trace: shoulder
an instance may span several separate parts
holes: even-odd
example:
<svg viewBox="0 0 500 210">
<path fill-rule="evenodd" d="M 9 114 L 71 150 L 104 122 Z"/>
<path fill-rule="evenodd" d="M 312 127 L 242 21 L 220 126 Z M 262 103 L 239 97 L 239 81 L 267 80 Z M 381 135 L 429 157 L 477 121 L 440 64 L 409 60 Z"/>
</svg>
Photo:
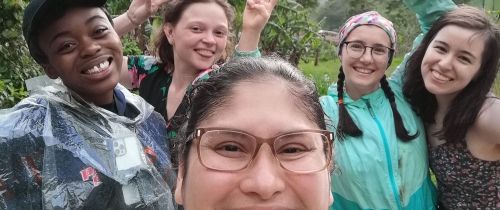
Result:
<svg viewBox="0 0 500 210">
<path fill-rule="evenodd" d="M 325 113 L 330 114 L 332 111 L 337 110 L 338 106 L 338 104 L 337 106 L 338 98 L 330 95 L 324 95 L 319 98 L 319 100 L 323 109 Z"/>
<path fill-rule="evenodd" d="M 472 128 L 476 133 L 480 133 L 490 141 L 494 143 L 500 144 L 500 104 L 500 99 L 496 98 L 487 98 L 481 109 L 481 110 Z"/>
<path fill-rule="evenodd" d="M 42 136 L 43 129 L 46 124 L 46 117 L 50 114 L 48 110 L 49 108 L 49 101 L 43 97 L 29 97 L 24 99 L 13 107 L 12 108 L 0 110 L 0 139 L 12 140 L 16 139 L 35 138 Z"/>
</svg>

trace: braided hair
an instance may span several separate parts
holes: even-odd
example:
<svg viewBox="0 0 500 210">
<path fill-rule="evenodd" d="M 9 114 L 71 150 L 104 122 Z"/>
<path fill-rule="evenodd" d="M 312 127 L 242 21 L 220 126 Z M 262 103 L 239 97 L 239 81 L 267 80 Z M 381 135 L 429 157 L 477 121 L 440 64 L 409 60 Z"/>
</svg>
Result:
<svg viewBox="0 0 500 210">
<path fill-rule="evenodd" d="M 362 132 L 356 124 L 355 124 L 346 107 L 345 108 L 343 93 L 344 95 L 344 85 L 345 75 L 342 67 L 340 67 L 337 84 L 338 99 L 339 115 L 339 119 L 336 131 L 338 138 L 342 140 L 344 139 L 346 134 L 354 137 L 361 136 Z M 414 135 L 410 135 L 408 131 L 405 127 L 402 119 L 400 114 L 397 109 L 397 106 L 395 100 L 394 93 L 389 86 L 385 74 L 380 81 L 382 90 L 384 91 L 384 94 L 389 101 L 393 115 L 396 133 L 397 137 L 406 142 L 415 139 L 418 135 L 418 130 Z"/>
</svg>

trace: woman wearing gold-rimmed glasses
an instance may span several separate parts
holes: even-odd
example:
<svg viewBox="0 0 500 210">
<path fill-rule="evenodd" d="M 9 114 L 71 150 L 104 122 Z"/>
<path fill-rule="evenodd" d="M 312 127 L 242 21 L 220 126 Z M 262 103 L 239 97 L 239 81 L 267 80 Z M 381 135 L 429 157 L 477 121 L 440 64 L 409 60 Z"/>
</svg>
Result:
<svg viewBox="0 0 500 210">
<path fill-rule="evenodd" d="M 332 153 L 332 133 L 327 132 L 323 114 L 314 85 L 292 66 L 286 62 L 274 59 L 256 58 L 246 58 L 228 62 L 216 75 L 194 87 L 190 99 L 190 110 L 184 136 L 178 143 L 179 147 L 178 152 L 180 162 L 175 195 L 175 200 L 187 210 L 200 209 L 298 209 L 326 210 L 333 200 L 330 189 L 330 177 Z"/>
</svg>

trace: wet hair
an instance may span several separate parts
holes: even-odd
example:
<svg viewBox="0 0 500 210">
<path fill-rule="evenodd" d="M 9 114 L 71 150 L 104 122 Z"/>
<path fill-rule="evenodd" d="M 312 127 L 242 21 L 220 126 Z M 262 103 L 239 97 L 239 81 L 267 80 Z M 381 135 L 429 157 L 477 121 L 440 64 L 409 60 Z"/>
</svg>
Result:
<svg viewBox="0 0 500 210">
<path fill-rule="evenodd" d="M 250 82 L 271 81 L 275 83 L 280 80 L 285 82 L 288 86 L 289 94 L 295 98 L 296 104 L 301 111 L 305 113 L 308 118 L 321 129 L 326 130 L 325 116 L 319 101 L 319 96 L 317 91 L 313 82 L 304 76 L 302 72 L 287 62 L 276 58 L 239 58 L 231 60 L 224 65 L 207 80 L 195 85 L 189 95 L 189 110 L 187 120 L 180 132 L 180 136 L 177 140 L 174 154 L 176 154 L 179 161 L 186 163 L 188 156 L 191 142 L 188 137 L 192 134 L 202 121 L 224 110 L 219 108 L 229 103 L 234 87 L 243 82 Z"/>
<path fill-rule="evenodd" d="M 45 30 L 52 24 L 66 15 L 68 10 L 76 8 L 85 7 L 90 8 L 88 9 L 95 8 L 100 8 L 105 14 L 107 18 L 113 26 L 113 21 L 111 16 L 107 10 L 103 7 L 96 7 L 91 4 L 93 3 L 88 3 L 88 5 L 83 2 L 78 1 L 72 4 L 73 1 L 66 1 L 58 6 L 61 8 L 52 10 L 49 12 L 42 14 L 44 15 L 38 15 L 42 18 L 33 23 L 33 34 L 31 37 L 34 46 L 31 53 L 36 61 L 40 64 L 44 64 L 48 63 L 48 59 L 44 52 L 41 49 L 39 43 L 39 37 L 41 33 Z"/>
<path fill-rule="evenodd" d="M 228 21 L 228 26 L 229 32 L 233 31 L 233 23 L 235 15 L 234 8 L 229 4 L 227 0 L 173 0 L 168 2 L 165 8 L 165 13 L 163 21 L 162 28 L 169 24 L 176 26 L 180 20 L 185 10 L 191 5 L 197 3 L 215 3 L 223 9 Z M 162 30 L 158 30 L 156 35 L 155 48 L 155 52 L 159 58 L 161 63 L 169 69 L 169 71 L 173 70 L 174 66 L 174 57 L 173 46 L 169 42 L 166 36 Z M 230 54 L 232 47 L 232 34 L 228 33 L 228 40 L 225 51 L 223 54 L 226 55 Z"/>
<path fill-rule="evenodd" d="M 426 89 L 421 72 L 421 63 L 427 50 L 434 38 L 442 28 L 452 25 L 476 31 L 475 37 L 481 37 L 484 42 L 484 50 L 481 57 L 481 65 L 475 77 L 453 100 L 446 113 L 441 130 L 433 134 L 442 139 L 453 142 L 463 140 L 469 128 L 473 125 L 492 86 L 499 68 L 500 44 L 500 32 L 498 26 L 492 21 L 488 17 L 484 12 L 479 9 L 469 6 L 462 5 L 456 9 L 445 14 L 434 23 L 422 41 L 420 46 L 416 50 L 410 58 L 406 66 L 407 70 L 405 81 L 403 87 L 403 92 L 414 109 L 422 118 L 425 123 L 435 123 L 435 116 L 437 109 L 437 101 L 435 96 Z"/>
</svg>

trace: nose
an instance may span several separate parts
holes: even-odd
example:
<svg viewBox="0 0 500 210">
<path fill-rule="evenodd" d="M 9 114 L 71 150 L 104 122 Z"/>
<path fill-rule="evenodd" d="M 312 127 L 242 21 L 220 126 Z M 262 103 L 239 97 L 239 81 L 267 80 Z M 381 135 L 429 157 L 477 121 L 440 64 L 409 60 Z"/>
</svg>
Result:
<svg viewBox="0 0 500 210">
<path fill-rule="evenodd" d="M 447 70 L 451 69 L 453 60 L 453 55 L 449 54 L 445 54 L 447 55 L 442 56 L 438 63 L 438 67 L 439 66 L 441 70 Z"/>
<path fill-rule="evenodd" d="M 285 171 L 279 166 L 279 162 L 274 156 L 272 152 L 271 147 L 267 144 L 263 144 L 259 150 L 252 164 L 249 169 L 243 173 L 246 173 L 244 178 L 240 184 L 240 188 L 244 193 L 259 197 L 264 200 L 268 200 L 271 199 L 285 190 L 286 186 L 283 177 L 285 175 Z"/>
<path fill-rule="evenodd" d="M 216 43 L 214 35 L 212 32 L 207 32 L 207 33 L 202 40 L 205 43 L 210 44 L 214 44 Z"/>
<path fill-rule="evenodd" d="M 96 41 L 91 38 L 84 38 L 80 41 L 81 49 L 81 56 L 84 57 L 92 56 L 94 55 L 101 50 L 101 45 Z"/>
<path fill-rule="evenodd" d="M 372 50 L 372 48 L 370 47 L 366 47 L 363 53 L 360 58 L 359 58 L 361 62 L 368 63 L 373 61 Z"/>
</svg>

